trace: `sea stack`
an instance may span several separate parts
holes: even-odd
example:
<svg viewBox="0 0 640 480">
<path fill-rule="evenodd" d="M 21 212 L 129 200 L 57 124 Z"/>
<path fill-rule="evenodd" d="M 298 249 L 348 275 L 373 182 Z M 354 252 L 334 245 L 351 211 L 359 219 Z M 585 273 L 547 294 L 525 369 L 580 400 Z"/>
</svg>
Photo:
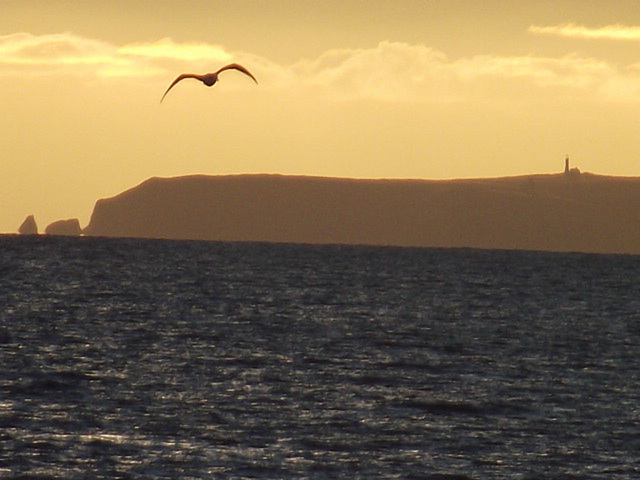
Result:
<svg viewBox="0 0 640 480">
<path fill-rule="evenodd" d="M 38 234 L 38 228 L 33 214 L 26 217 L 26 218 L 20 226 L 18 230 L 19 234 L 24 235 L 34 235 Z"/>
<path fill-rule="evenodd" d="M 77 236 L 82 233 L 78 218 L 73 219 L 63 220 L 59 220 L 48 225 L 45 230 L 45 234 L 52 235 Z"/>
</svg>

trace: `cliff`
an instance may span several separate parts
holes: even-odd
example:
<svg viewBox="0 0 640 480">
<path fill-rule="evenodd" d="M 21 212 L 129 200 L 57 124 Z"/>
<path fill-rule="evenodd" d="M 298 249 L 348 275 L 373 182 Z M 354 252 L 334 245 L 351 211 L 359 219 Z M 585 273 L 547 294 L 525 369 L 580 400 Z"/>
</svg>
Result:
<svg viewBox="0 0 640 480">
<path fill-rule="evenodd" d="M 589 174 L 558 174 L 470 180 L 433 181 L 413 180 L 366 180 L 274 175 L 196 176 L 170 178 L 153 178 L 112 198 L 99 200 L 96 204 L 89 224 L 83 231 L 84 235 L 209 240 L 393 245 L 400 246 L 458 247 L 640 254 L 640 178 L 608 177 Z"/>
</svg>

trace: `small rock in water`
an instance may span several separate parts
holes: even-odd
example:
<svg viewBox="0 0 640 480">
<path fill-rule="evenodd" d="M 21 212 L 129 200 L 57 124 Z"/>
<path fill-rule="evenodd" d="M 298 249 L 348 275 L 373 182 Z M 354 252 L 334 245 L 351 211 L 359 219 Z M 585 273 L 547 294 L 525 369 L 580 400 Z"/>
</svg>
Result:
<svg viewBox="0 0 640 480">
<path fill-rule="evenodd" d="M 74 218 L 74 219 L 63 220 L 59 220 L 52 223 L 47 226 L 44 233 L 51 235 L 60 235 L 75 236 L 81 234 L 81 230 L 79 220 Z"/>
<path fill-rule="evenodd" d="M 33 214 L 26 217 L 26 218 L 20 226 L 18 232 L 22 235 L 34 235 L 38 233 L 38 228 Z"/>
</svg>

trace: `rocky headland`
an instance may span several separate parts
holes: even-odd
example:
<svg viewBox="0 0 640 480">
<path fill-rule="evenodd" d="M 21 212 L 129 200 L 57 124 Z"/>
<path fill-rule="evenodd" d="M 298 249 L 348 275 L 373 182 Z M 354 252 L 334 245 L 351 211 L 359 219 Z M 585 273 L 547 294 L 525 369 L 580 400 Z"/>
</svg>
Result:
<svg viewBox="0 0 640 480">
<path fill-rule="evenodd" d="M 84 235 L 202 240 L 350 244 L 439 247 L 459 247 L 640 254 L 640 178 L 610 177 L 572 171 L 562 174 L 534 175 L 489 179 L 435 181 L 419 180 L 371 180 L 275 175 L 189 176 L 170 178 L 152 178 L 133 188 L 111 198 L 98 200 L 88 225 L 83 231 Z"/>
</svg>

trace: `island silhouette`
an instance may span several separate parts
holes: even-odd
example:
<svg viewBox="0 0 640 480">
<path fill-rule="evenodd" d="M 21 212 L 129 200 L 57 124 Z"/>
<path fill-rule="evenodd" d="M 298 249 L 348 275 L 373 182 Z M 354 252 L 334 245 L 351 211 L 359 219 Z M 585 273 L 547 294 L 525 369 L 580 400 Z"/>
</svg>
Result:
<svg viewBox="0 0 640 480">
<path fill-rule="evenodd" d="M 640 178 L 602 176 L 568 169 L 568 162 L 564 173 L 481 179 L 442 180 L 376 180 L 259 174 L 217 176 L 197 175 L 168 178 L 152 178 L 111 198 L 98 200 L 83 234 L 93 236 L 321 244 L 351 244 L 426 247 L 457 247 L 640 254 Z"/>
</svg>

